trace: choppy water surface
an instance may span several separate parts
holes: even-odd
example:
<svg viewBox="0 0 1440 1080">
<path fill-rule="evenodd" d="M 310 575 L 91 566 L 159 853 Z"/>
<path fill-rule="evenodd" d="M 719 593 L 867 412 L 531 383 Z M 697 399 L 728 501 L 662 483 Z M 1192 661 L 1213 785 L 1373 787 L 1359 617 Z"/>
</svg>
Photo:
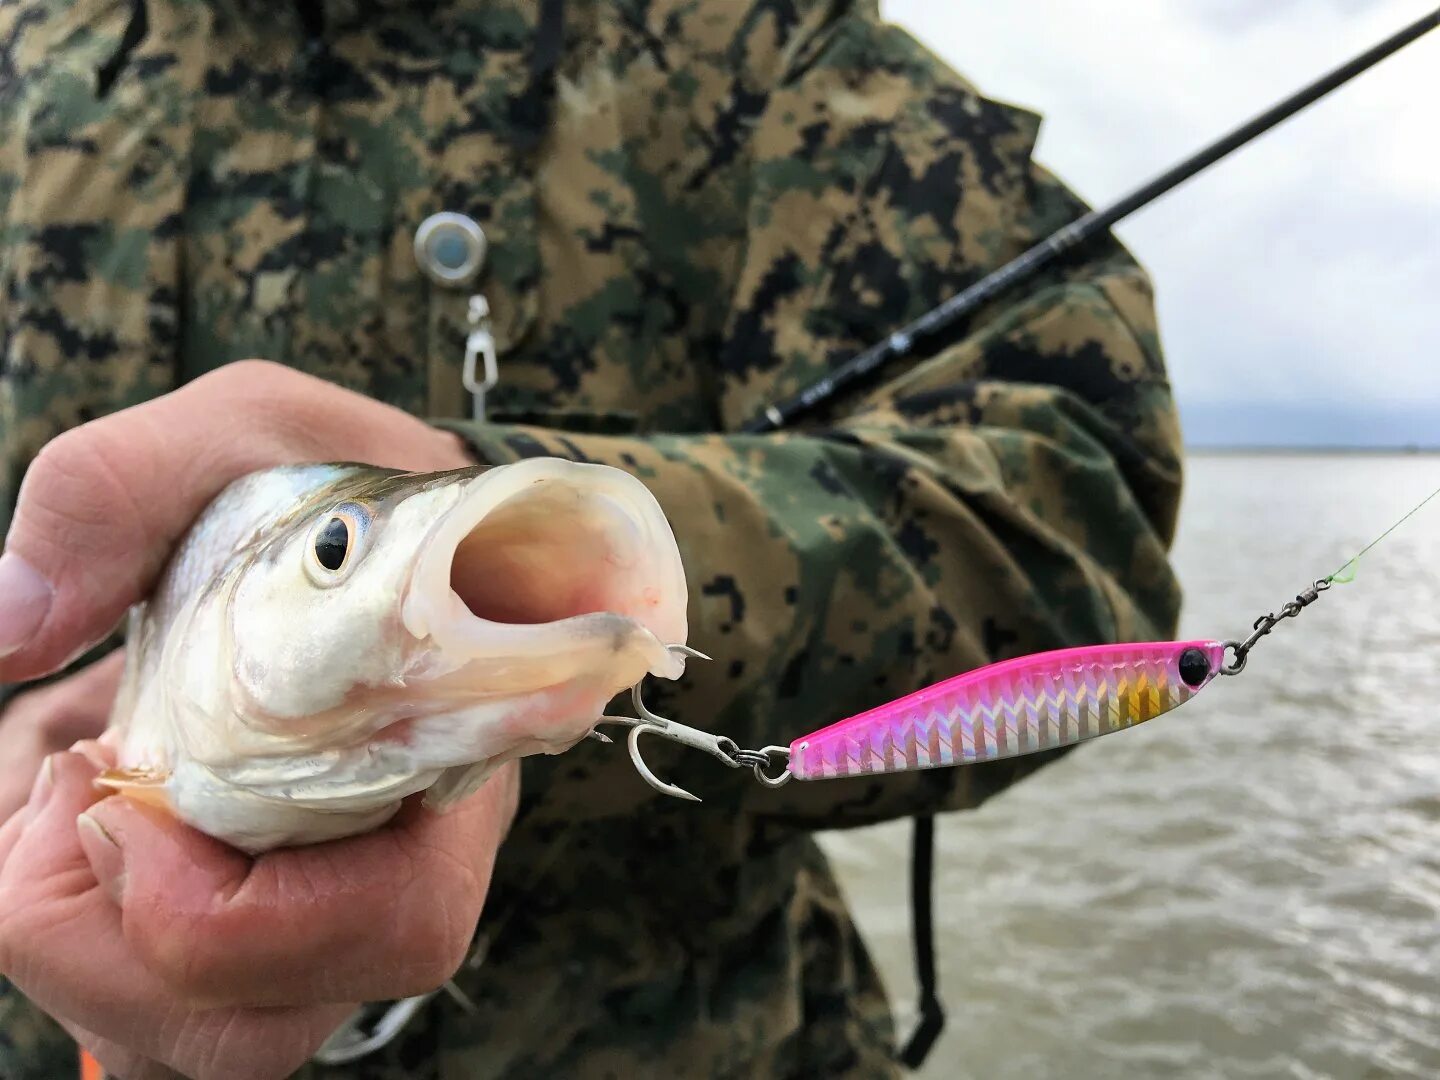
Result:
<svg viewBox="0 0 1440 1080">
<path fill-rule="evenodd" d="M 929 1077 L 1135 1076 L 1334 1077 L 1440 1076 L 1440 503 L 1439 499 L 1364 561 L 1359 576 L 1262 642 L 1242 677 L 1218 682 L 1185 708 L 1141 728 L 1090 743 L 980 810 L 941 821 L 937 892 L 940 971 L 950 1026 L 922 1075 Z M 1440 456 L 1193 456 L 1175 558 L 1187 591 L 1184 636 L 1229 638 L 1340 563 L 1440 482 Z M 886 977 L 904 1029 L 914 1008 L 905 868 L 909 825 L 899 823 L 825 838 Z"/>
</svg>

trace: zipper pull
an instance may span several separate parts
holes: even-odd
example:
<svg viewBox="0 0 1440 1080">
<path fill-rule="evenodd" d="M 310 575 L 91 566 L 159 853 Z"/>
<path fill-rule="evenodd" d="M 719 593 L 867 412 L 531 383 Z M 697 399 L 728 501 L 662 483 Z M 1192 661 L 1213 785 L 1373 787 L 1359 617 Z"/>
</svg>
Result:
<svg viewBox="0 0 1440 1080">
<path fill-rule="evenodd" d="M 474 420 L 484 420 L 486 416 L 486 393 L 498 384 L 498 365 L 494 338 L 492 333 L 489 304 L 483 293 L 469 297 L 468 321 L 471 328 L 466 340 L 466 350 L 462 374 L 463 385 L 472 395 Z"/>
</svg>

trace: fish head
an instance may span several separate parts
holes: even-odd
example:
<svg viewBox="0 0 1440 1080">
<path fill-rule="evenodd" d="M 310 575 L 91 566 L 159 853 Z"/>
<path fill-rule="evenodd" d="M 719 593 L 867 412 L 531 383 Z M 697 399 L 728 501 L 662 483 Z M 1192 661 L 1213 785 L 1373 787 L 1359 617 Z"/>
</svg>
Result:
<svg viewBox="0 0 1440 1080">
<path fill-rule="evenodd" d="M 612 697 L 650 675 L 679 678 L 687 632 L 685 573 L 675 538 L 656 499 L 638 478 L 608 466 L 539 458 L 504 466 L 431 474 L 405 474 L 359 466 L 300 467 L 257 474 L 223 497 L 196 527 L 151 609 L 139 643 L 159 660 L 137 666 L 124 765 L 176 777 L 191 769 L 190 797 L 243 793 L 325 811 L 373 809 L 415 791 L 436 787 L 444 802 L 470 789 L 501 762 L 530 753 L 564 751 L 589 733 Z M 237 526 L 249 537 L 207 575 L 197 552 Z"/>
</svg>

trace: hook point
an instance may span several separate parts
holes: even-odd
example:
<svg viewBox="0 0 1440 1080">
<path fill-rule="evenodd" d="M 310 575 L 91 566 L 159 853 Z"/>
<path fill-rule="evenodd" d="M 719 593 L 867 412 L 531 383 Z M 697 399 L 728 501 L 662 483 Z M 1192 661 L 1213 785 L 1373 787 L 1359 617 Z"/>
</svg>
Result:
<svg viewBox="0 0 1440 1080">
<path fill-rule="evenodd" d="M 713 662 L 713 658 L 702 652 L 687 645 L 673 644 L 666 647 L 671 651 L 678 653 L 689 658 L 694 658 Z"/>
<path fill-rule="evenodd" d="M 656 729 L 644 723 L 631 728 L 628 742 L 632 763 L 645 781 L 654 789 L 664 794 L 689 801 L 700 802 L 699 798 L 682 788 L 664 781 L 654 774 L 642 758 L 639 748 L 640 739 L 646 732 L 652 732 Z M 657 718 L 661 723 L 665 723 L 662 718 Z"/>
</svg>

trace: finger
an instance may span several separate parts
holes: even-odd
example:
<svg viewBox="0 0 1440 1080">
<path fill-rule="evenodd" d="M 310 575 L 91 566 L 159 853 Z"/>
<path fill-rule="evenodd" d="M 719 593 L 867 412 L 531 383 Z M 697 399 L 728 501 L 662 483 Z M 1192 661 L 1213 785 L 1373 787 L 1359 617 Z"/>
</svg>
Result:
<svg viewBox="0 0 1440 1080">
<path fill-rule="evenodd" d="M 24 804 L 40 764 L 47 756 L 99 735 L 106 725 L 123 665 L 123 655 L 116 653 L 88 666 L 76 675 L 55 684 L 25 692 L 12 700 L 0 715 L 0 821 L 7 821 Z"/>
<path fill-rule="evenodd" d="M 129 606 L 146 594 L 179 537 L 225 485 L 247 473 L 280 464 L 344 459 L 392 463 L 383 459 L 414 454 L 419 430 L 427 433 L 457 467 L 468 463 L 455 441 L 397 410 L 277 365 L 253 362 L 228 365 L 163 397 L 72 429 L 45 446 L 27 470 L 0 566 L 0 681 L 21 681 L 54 671 L 114 630 Z M 416 461 L 414 468 L 446 468 L 438 462 Z"/>
<path fill-rule="evenodd" d="M 98 1045 L 113 1044 L 138 1060 L 160 1062 L 188 1076 L 232 1080 L 285 1076 L 303 1063 L 348 1014 L 348 1005 L 295 1009 L 192 1009 L 182 1005 L 126 944 L 119 909 L 104 895 L 90 872 L 76 826 L 76 816 L 92 805 L 95 770 L 80 754 L 60 754 L 50 760 L 50 785 L 37 791 L 32 820 L 0 870 L 0 969 L 41 1009 L 92 1035 Z"/>
<path fill-rule="evenodd" d="M 60 752 L 79 741 L 97 738 L 105 729 L 124 668 L 125 650 L 118 649 L 59 682 L 23 692 L 12 699 L 0 714 L 0 732 L 29 726 L 37 730 L 46 753 Z"/>
<path fill-rule="evenodd" d="M 96 1034 L 69 1020 L 58 1021 L 77 1043 L 77 1066 L 83 1049 L 103 1068 L 105 1080 L 281 1080 L 311 1059 L 318 1048 L 349 1014 L 347 1009 L 327 1008 L 267 1013 L 257 1010 L 244 1013 L 218 1012 L 198 1026 L 169 1055 L 173 1066 L 151 1058 L 128 1046 Z M 274 1053 L 276 1035 L 271 1029 L 277 1022 L 289 1028 L 299 1019 L 305 1032 L 294 1050 Z M 236 1032 L 213 1037 L 216 1027 L 234 1021 Z M 209 1041 L 211 1045 L 193 1045 L 201 1040 Z M 289 1037 L 287 1032 L 280 1032 L 281 1039 Z M 242 1039 L 252 1040 L 249 1046 Z"/>
<path fill-rule="evenodd" d="M 24 804 L 7 819 L 0 831 L 0 867 L 4 864 L 47 799 L 54 786 L 54 754 L 42 759 Z"/>
<path fill-rule="evenodd" d="M 110 888 L 123 905 L 125 936 L 152 971 L 186 999 L 211 1005 L 371 1000 L 410 996 L 438 988 L 459 968 L 473 938 L 499 842 L 513 812 L 514 767 L 501 770 L 475 797 L 443 816 L 413 804 L 392 825 L 361 837 L 267 854 L 253 861 L 160 813 L 116 797 L 103 801 L 86 816 L 102 826 L 108 847 L 86 844 L 98 878 L 122 885 Z"/>
<path fill-rule="evenodd" d="M 323 1041 L 348 1016 L 348 1010 L 330 1009 L 305 1011 L 266 1014 L 258 1010 L 245 1014 L 217 1013 L 214 1020 L 205 1022 L 207 1030 L 238 1016 L 236 1036 L 223 1035 L 211 1046 L 179 1046 L 170 1058 L 174 1066 L 149 1058 L 128 1046 L 96 1034 L 75 1023 L 62 1020 L 61 1025 L 104 1069 L 107 1080 L 276 1080 L 289 1076 L 312 1057 Z M 278 1021 L 288 1026 L 302 1016 L 305 1033 L 298 1049 L 281 1054 L 273 1053 L 274 1035 L 268 1028 Z M 252 1045 L 244 1045 L 239 1036 L 253 1040 Z M 184 1041 L 193 1043 L 196 1038 L 188 1037 Z"/>
<path fill-rule="evenodd" d="M 6 819 L 0 827 L 0 864 L 3 864 L 5 860 L 13 849 L 29 822 L 32 813 L 24 806 L 22 806 Z"/>
<path fill-rule="evenodd" d="M 89 869 L 75 842 L 57 843 L 37 841 L 36 837 L 58 829 L 64 833 L 73 833 L 74 820 L 103 797 L 94 784 L 98 771 L 83 755 L 66 752 L 50 755 L 43 761 L 34 782 L 28 802 L 16 818 L 21 819 L 21 826 L 6 857 L 0 860 L 0 866 L 9 872 L 9 854 L 19 854 L 22 847 L 27 849 L 23 856 L 31 873 L 43 877 Z"/>
</svg>

